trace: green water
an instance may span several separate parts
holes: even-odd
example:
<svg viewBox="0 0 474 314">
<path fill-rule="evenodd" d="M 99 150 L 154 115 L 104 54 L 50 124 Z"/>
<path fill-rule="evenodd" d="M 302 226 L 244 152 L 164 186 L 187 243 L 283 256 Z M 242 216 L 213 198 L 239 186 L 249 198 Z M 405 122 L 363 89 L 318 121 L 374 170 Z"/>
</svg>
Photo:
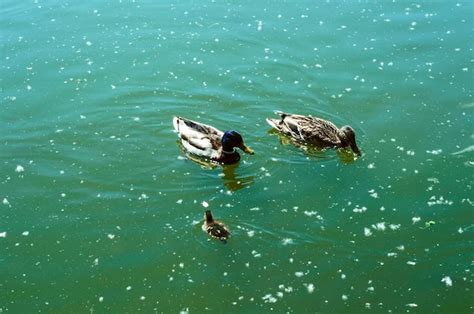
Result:
<svg viewBox="0 0 474 314">
<path fill-rule="evenodd" d="M 1 76 L 0 144 L 0 313 L 30 313 L 241 312 L 370 312 L 473 313 L 473 283 L 473 106 L 473 4 L 469 1 L 380 1 L 375 3 L 296 1 L 175 1 L 4 1 L 0 7 Z M 355 161 L 341 152 L 307 153 L 271 132 L 265 121 L 276 110 L 315 115 L 354 126 L 363 156 Z M 182 115 L 220 128 L 238 130 L 256 155 L 243 155 L 239 166 L 207 169 L 184 157 L 171 124 L 172 115 Z M 200 228 L 205 203 L 233 231 L 227 245 L 210 239 Z"/>
</svg>

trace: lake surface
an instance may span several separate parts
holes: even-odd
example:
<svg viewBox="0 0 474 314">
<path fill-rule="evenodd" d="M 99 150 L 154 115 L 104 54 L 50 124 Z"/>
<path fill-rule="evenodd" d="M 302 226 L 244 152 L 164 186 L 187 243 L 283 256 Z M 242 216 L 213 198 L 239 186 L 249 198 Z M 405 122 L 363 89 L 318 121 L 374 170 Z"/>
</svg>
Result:
<svg viewBox="0 0 474 314">
<path fill-rule="evenodd" d="M 147 313 L 212 312 L 233 313 L 280 312 L 373 312 L 472 313 L 474 244 L 473 142 L 473 4 L 469 1 L 381 1 L 373 3 L 301 1 L 91 1 L 81 2 L 4 0 L 0 8 L 1 71 L 0 142 L 0 313 Z M 306 152 L 271 131 L 265 120 L 277 110 L 318 116 L 354 127 L 363 156 L 357 160 L 345 151 Z M 207 123 L 223 130 L 238 130 L 256 155 L 244 155 L 237 166 L 208 168 L 188 159 L 179 146 L 170 121 L 175 114 Z M 209 238 L 200 228 L 206 207 L 229 226 L 233 237 L 225 244 Z"/>
</svg>

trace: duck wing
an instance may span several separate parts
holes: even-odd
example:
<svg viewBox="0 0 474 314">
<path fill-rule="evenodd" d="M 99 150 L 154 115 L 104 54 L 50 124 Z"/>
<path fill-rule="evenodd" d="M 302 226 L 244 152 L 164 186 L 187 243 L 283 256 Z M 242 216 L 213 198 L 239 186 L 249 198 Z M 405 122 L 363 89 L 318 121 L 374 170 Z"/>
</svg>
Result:
<svg viewBox="0 0 474 314">
<path fill-rule="evenodd" d="M 194 154 L 210 158 L 215 158 L 218 156 L 219 152 L 218 152 L 221 147 L 221 139 L 223 135 L 223 132 L 211 126 L 204 124 L 180 117 L 173 117 L 173 123 L 174 127 L 178 134 L 185 149 Z"/>
<path fill-rule="evenodd" d="M 290 136 L 299 141 L 312 144 L 331 146 L 336 146 L 340 144 L 340 140 L 338 136 L 338 128 L 331 122 L 320 118 L 280 112 L 276 113 L 280 115 L 281 119 L 278 124 L 278 130 Z"/>
<path fill-rule="evenodd" d="M 173 117 L 173 123 L 175 130 L 179 133 L 186 133 L 188 134 L 192 132 L 198 133 L 202 136 L 207 135 L 214 135 L 220 138 L 223 136 L 223 132 L 212 126 L 201 123 L 194 121 L 181 117 Z"/>
</svg>

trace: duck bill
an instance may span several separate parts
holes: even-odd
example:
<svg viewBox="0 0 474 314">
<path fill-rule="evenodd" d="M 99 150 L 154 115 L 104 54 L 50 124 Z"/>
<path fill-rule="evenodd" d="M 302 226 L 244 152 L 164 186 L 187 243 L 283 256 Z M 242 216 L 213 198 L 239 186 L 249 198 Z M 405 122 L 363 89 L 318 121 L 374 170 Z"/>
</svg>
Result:
<svg viewBox="0 0 474 314">
<path fill-rule="evenodd" d="M 252 155 L 254 154 L 254 151 L 244 144 L 242 142 L 242 144 L 239 148 L 246 153 Z"/>
<path fill-rule="evenodd" d="M 361 157 L 361 153 L 359 149 L 355 143 L 354 142 L 351 146 L 350 145 L 351 149 L 355 155 L 359 157 L 360 155 Z"/>
</svg>

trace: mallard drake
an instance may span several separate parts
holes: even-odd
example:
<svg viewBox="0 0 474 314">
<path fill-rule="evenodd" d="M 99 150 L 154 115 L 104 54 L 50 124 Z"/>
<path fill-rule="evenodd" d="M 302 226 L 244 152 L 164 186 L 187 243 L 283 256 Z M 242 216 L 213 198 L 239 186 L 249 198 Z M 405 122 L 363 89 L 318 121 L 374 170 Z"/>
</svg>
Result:
<svg viewBox="0 0 474 314">
<path fill-rule="evenodd" d="M 350 147 L 356 156 L 360 156 L 361 153 L 356 143 L 354 130 L 348 125 L 338 128 L 331 122 L 320 118 L 293 114 L 277 111 L 276 114 L 280 116 L 281 120 L 275 119 L 266 119 L 271 126 L 278 131 L 290 137 L 300 143 L 314 145 L 323 148 L 341 148 Z"/>
<path fill-rule="evenodd" d="M 254 154 L 253 150 L 244 144 L 242 137 L 238 132 L 230 130 L 230 131 L 223 132 L 211 126 L 204 124 L 180 117 L 173 117 L 173 125 L 180 138 L 184 149 L 192 154 L 209 159 L 213 161 L 225 164 L 232 164 L 238 162 L 240 159 L 240 155 L 234 148 L 239 148 L 247 154 Z"/>
<path fill-rule="evenodd" d="M 214 220 L 212 214 L 210 210 L 206 210 L 205 213 L 204 218 L 204 222 L 202 226 L 202 229 L 206 232 L 212 237 L 218 239 L 222 241 L 226 241 L 229 237 L 230 236 L 230 232 L 226 225 L 225 225 L 221 222 L 217 220 Z"/>
</svg>

